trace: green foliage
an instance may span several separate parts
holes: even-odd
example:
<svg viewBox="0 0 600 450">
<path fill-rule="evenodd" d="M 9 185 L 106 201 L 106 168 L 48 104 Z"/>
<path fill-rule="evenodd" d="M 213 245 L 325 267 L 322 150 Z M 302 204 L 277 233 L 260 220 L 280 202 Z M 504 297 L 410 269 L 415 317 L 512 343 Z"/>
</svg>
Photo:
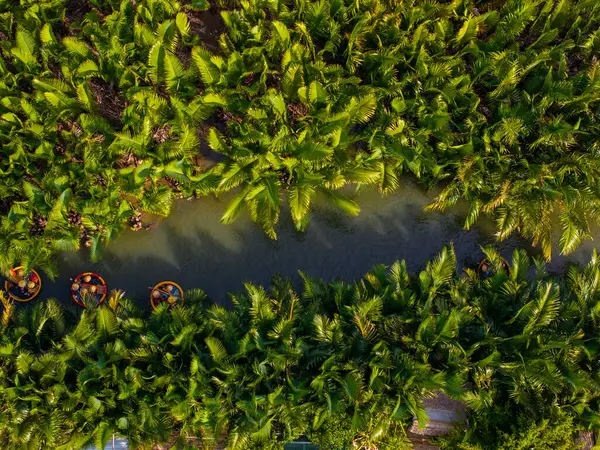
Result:
<svg viewBox="0 0 600 450">
<path fill-rule="evenodd" d="M 352 443 L 356 435 L 351 428 L 351 424 L 346 416 L 340 414 L 325 416 L 323 423 L 315 430 L 308 433 L 307 435 L 310 441 L 319 446 L 319 448 L 324 448 L 335 450 L 343 450 L 352 448 Z"/>
<path fill-rule="evenodd" d="M 225 57 L 218 82 L 206 86 L 212 91 L 227 92 L 226 120 L 230 142 L 225 155 L 242 158 L 242 167 L 232 168 L 229 159 L 223 163 L 223 177 L 235 176 L 235 182 L 225 182 L 220 188 L 229 189 L 243 183 L 254 184 L 284 163 L 285 168 L 279 182 L 290 192 L 292 217 L 299 230 L 306 228 L 311 197 L 323 187 L 333 192 L 344 184 L 377 184 L 383 193 L 399 188 L 401 173 L 410 172 L 429 185 L 444 178 L 449 181 L 429 209 L 444 210 L 462 198 L 472 204 L 465 226 L 471 227 L 483 213 L 496 220 L 499 239 L 518 232 L 541 246 L 546 258 L 551 258 L 552 217 L 559 212 L 561 252 L 568 253 L 589 235 L 589 224 L 598 218 L 597 109 L 598 99 L 597 62 L 591 51 L 598 22 L 598 4 L 582 0 L 555 9 L 551 0 L 516 0 L 503 3 L 462 1 L 449 3 L 409 0 L 396 3 L 375 0 L 364 2 L 312 2 L 297 0 L 285 8 L 258 1 L 222 13 L 229 30 L 220 43 Z M 294 186 L 316 171 L 318 189 L 305 193 L 301 202 Z M 310 137 L 310 152 L 295 153 L 287 147 Z M 279 216 L 267 210 L 259 219 L 273 236 L 272 223 Z M 263 205 L 250 203 L 251 218 Z M 250 161 L 264 154 L 266 166 Z M 227 72 L 243 75 L 228 79 Z M 254 65 L 239 63 L 254 60 Z"/>
<path fill-rule="evenodd" d="M 474 430 L 467 431 L 456 429 L 447 436 L 438 440 L 441 450 L 495 450 L 527 450 L 531 449 L 540 450 L 575 450 L 583 448 L 583 444 L 578 441 L 580 428 L 575 425 L 573 417 L 562 410 L 556 410 L 548 418 L 536 421 L 524 415 L 520 415 L 515 422 L 513 415 L 503 416 L 490 409 L 471 418 L 474 422 Z"/>
<path fill-rule="evenodd" d="M 572 419 L 568 418 L 563 418 L 564 420 L 550 422 L 549 420 L 544 420 L 538 424 L 531 424 L 523 431 L 519 432 L 516 436 L 504 434 L 503 439 L 504 443 L 499 448 L 503 450 L 523 450 L 533 448 L 544 450 L 558 449 L 563 450 L 577 449 L 582 447 L 582 444 L 576 444 L 578 430 L 573 425 Z"/>
<path fill-rule="evenodd" d="M 516 0 L 492 1 L 371 0 L 356 2 L 350 0 L 224 1 L 211 5 L 205 1 L 137 0 L 97 0 L 28 2 L 0 2 L 0 218 L 0 271 L 18 262 L 43 265 L 52 273 L 51 254 L 90 246 L 93 258 L 141 212 L 169 215 L 174 199 L 235 190 L 235 194 L 221 221 L 232 223 L 244 210 L 273 239 L 286 201 L 297 231 L 309 226 L 311 207 L 322 198 L 351 215 L 360 213 L 350 190 L 373 184 L 384 194 L 400 188 L 404 176 L 417 177 L 427 188 L 444 181 L 444 187 L 428 209 L 445 210 L 463 199 L 471 205 L 464 226 L 470 229 L 483 215 L 494 219 L 499 240 L 517 232 L 541 247 L 546 258 L 551 258 L 554 218 L 558 218 L 560 251 L 568 254 L 591 235 L 590 228 L 600 216 L 599 118 L 600 87 L 599 44 L 600 5 L 593 1 Z M 206 161 L 200 145 L 205 144 L 223 157 Z"/>
<path fill-rule="evenodd" d="M 0 246 L 2 253 L 0 268 L 2 272 L 19 262 L 29 266 L 37 265 L 52 275 L 56 274 L 51 259 L 53 252 L 89 247 L 92 259 L 98 259 L 103 246 L 117 237 L 142 210 L 155 214 L 168 215 L 174 198 L 206 191 L 205 182 L 191 183 L 190 178 L 196 170 L 195 158 L 198 153 L 197 124 L 187 121 L 176 103 L 192 94 L 193 75 L 176 56 L 177 50 L 199 44 L 198 36 L 190 36 L 190 23 L 180 4 L 162 0 L 134 2 L 82 1 L 55 0 L 48 2 L 0 2 L 0 143 L 2 159 L 0 166 Z M 193 8 L 205 10 L 197 2 Z"/>
<path fill-rule="evenodd" d="M 175 435 L 182 445 L 187 435 L 197 437 L 207 449 L 222 441 L 228 449 L 275 448 L 304 435 L 325 448 L 398 449 L 407 447 L 405 430 L 415 417 L 422 423 L 428 420 L 422 399 L 440 391 L 470 406 L 470 432 L 457 432 L 449 441 L 467 448 L 561 448 L 570 443 L 575 430 L 600 428 L 600 391 L 598 387 L 600 319 L 600 262 L 596 255 L 584 269 L 571 268 L 566 277 L 553 279 L 544 274 L 532 279 L 524 268 L 532 262 L 522 253 L 514 252 L 510 276 L 502 271 L 482 281 L 469 270 L 459 277 L 452 248 L 447 248 L 419 274 L 408 277 L 404 262 L 375 267 L 359 281 L 326 283 L 303 275 L 304 286 L 297 291 L 288 280 L 275 279 L 269 290 L 248 283 L 244 292 L 232 295 L 233 309 L 210 304 L 201 290 L 188 291 L 185 307 L 170 309 L 164 304 L 145 319 L 131 303 L 116 296 L 105 305 L 73 313 L 51 300 L 16 310 L 2 297 L 5 310 L 0 328 L 0 442 L 5 449 L 79 448 L 89 441 L 101 445 L 114 433 L 127 437 L 133 446 L 166 441 Z"/>
</svg>

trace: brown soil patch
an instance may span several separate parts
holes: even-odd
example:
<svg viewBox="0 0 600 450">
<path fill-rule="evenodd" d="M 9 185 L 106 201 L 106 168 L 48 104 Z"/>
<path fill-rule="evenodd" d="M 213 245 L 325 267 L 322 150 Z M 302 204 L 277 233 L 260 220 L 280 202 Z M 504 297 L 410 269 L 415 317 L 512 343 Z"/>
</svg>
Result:
<svg viewBox="0 0 600 450">
<path fill-rule="evenodd" d="M 218 108 L 216 112 L 216 117 L 217 121 L 222 123 L 227 124 L 232 121 L 234 121 L 238 123 L 242 123 L 244 119 L 223 108 Z"/>
<path fill-rule="evenodd" d="M 491 11 L 498 11 L 502 9 L 505 5 L 505 0 L 490 0 L 492 1 L 488 1 L 484 2 L 485 1 L 478 2 L 477 6 L 480 13 L 485 13 Z"/>
<path fill-rule="evenodd" d="M 584 63 L 585 59 L 584 55 L 578 54 L 572 54 L 567 56 L 568 73 L 570 77 L 577 75 L 581 70 Z"/>
<path fill-rule="evenodd" d="M 48 66 L 49 71 L 51 72 L 54 77 L 60 80 L 64 80 L 64 77 L 59 65 L 49 61 Z"/>
<path fill-rule="evenodd" d="M 79 137 L 83 134 L 83 130 L 80 125 L 76 122 L 68 119 L 64 122 L 58 121 L 57 124 L 57 131 L 60 132 L 64 131 L 72 133 L 75 137 Z"/>
<path fill-rule="evenodd" d="M 88 0 L 67 0 L 65 7 L 65 23 L 67 26 L 74 22 L 78 22 L 82 20 L 89 11 L 90 13 L 91 9 Z"/>
<path fill-rule="evenodd" d="M 187 69 L 190 67 L 191 61 L 191 54 L 192 48 L 181 44 L 176 48 L 175 54 L 183 66 Z"/>
<path fill-rule="evenodd" d="M 44 218 L 40 216 L 34 215 L 31 226 L 30 227 L 30 234 L 33 236 L 41 236 L 44 234 L 45 228 L 47 224 L 47 220 Z"/>
<path fill-rule="evenodd" d="M 81 225 L 81 218 L 82 218 L 81 214 L 74 210 L 69 210 L 68 219 L 67 219 L 69 224 L 75 226 L 80 227 Z"/>
<path fill-rule="evenodd" d="M 170 133 L 171 129 L 171 125 L 165 125 L 167 126 L 155 128 L 153 131 L 153 135 L 152 136 L 154 141 L 159 144 L 167 141 L 168 140 L 172 140 L 173 138 Z"/>
<path fill-rule="evenodd" d="M 267 76 L 266 82 L 267 88 L 272 89 L 280 90 L 281 88 L 281 78 L 279 75 L 269 74 Z"/>
<path fill-rule="evenodd" d="M 0 198 L 0 214 L 4 215 L 8 214 L 8 213 L 14 202 L 20 201 L 24 201 L 27 199 L 26 198 L 20 195 L 16 195 L 10 197 L 4 198 Z"/>
<path fill-rule="evenodd" d="M 123 155 L 115 162 L 114 167 L 117 169 L 122 169 L 132 167 L 136 167 L 143 163 L 143 159 L 139 158 L 133 153 L 128 153 Z"/>
<path fill-rule="evenodd" d="M 482 87 L 478 85 L 474 85 L 473 88 L 474 92 L 476 93 L 480 100 L 480 102 L 477 108 L 477 111 L 484 115 L 488 122 L 493 116 L 493 111 L 489 106 L 487 102 L 487 95 L 486 91 Z"/>
<path fill-rule="evenodd" d="M 53 30 L 55 33 L 58 40 L 61 41 L 64 37 L 75 36 L 78 34 L 70 25 L 71 25 L 65 17 L 65 20 L 61 22 L 55 23 Z"/>
<path fill-rule="evenodd" d="M 104 18 L 112 12 L 111 8 L 107 7 L 102 10 L 99 9 L 90 4 L 89 0 L 67 0 L 65 7 L 65 16 L 63 21 L 56 24 L 54 30 L 59 40 L 67 36 L 76 36 L 78 35 L 77 31 L 79 27 L 76 24 L 80 23 L 85 17 L 89 13 L 93 11 Z M 76 27 L 72 28 L 73 24 Z"/>
<path fill-rule="evenodd" d="M 37 160 L 36 160 L 34 164 L 36 168 L 38 173 L 44 173 L 48 170 L 49 164 L 48 160 L 39 159 Z"/>
<path fill-rule="evenodd" d="M 121 127 L 121 120 L 123 111 L 127 105 L 125 101 L 120 98 L 117 89 L 111 84 L 106 83 L 103 79 L 94 78 L 88 81 L 89 86 L 97 104 L 99 114 L 111 123 L 115 128 L 120 129 Z"/>
<path fill-rule="evenodd" d="M 96 181 L 98 185 L 104 188 L 106 188 L 108 185 L 108 181 L 101 175 L 97 175 L 96 177 Z"/>
<path fill-rule="evenodd" d="M 255 76 L 253 73 L 247 76 L 246 76 L 242 82 L 245 86 L 251 86 L 254 82 L 256 77 Z"/>
<path fill-rule="evenodd" d="M 221 34 L 226 31 L 226 26 L 220 14 L 219 8 L 212 4 L 209 10 L 203 11 L 195 11 L 190 9 L 186 9 L 185 12 L 190 22 L 191 34 L 199 37 L 203 46 L 212 51 L 218 51 L 219 47 L 218 40 Z"/>
<path fill-rule="evenodd" d="M 166 176 L 161 179 L 158 183 L 169 187 L 177 199 L 182 199 L 184 196 L 182 192 L 182 187 L 183 183 L 179 181 L 172 177 Z"/>
<path fill-rule="evenodd" d="M 292 103 L 287 105 L 287 110 L 289 114 L 291 119 L 294 123 L 298 121 L 307 115 L 309 111 L 309 107 L 307 105 L 300 103 Z"/>
</svg>

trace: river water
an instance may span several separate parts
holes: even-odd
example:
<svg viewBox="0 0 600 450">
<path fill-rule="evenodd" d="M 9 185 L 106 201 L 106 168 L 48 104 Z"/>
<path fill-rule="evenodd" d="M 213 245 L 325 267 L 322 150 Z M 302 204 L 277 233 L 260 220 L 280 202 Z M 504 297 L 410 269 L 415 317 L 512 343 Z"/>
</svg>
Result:
<svg viewBox="0 0 600 450">
<path fill-rule="evenodd" d="M 423 211 L 432 197 L 408 181 L 399 192 L 383 197 L 375 191 L 363 191 L 354 198 L 363 209 L 358 217 L 349 217 L 322 206 L 316 208 L 307 232 L 295 232 L 287 211 L 282 211 L 277 242 L 267 238 L 259 227 L 243 216 L 232 225 L 222 225 L 219 220 L 229 197 L 208 197 L 189 202 L 184 200 L 176 203 L 170 217 L 162 221 L 151 231 L 127 232 L 109 246 L 101 262 L 94 264 L 90 263 L 85 252 L 62 254 L 59 259 L 61 277 L 53 282 L 46 280 L 40 297 L 54 297 L 68 302 L 70 277 L 87 270 L 99 272 L 107 282 L 109 289 L 117 288 L 125 290 L 141 307 L 148 307 L 148 287 L 162 280 L 177 281 L 184 289 L 201 288 L 217 303 L 229 304 L 229 292 L 241 291 L 244 281 L 267 285 L 276 273 L 299 283 L 298 270 L 327 280 L 342 279 L 350 281 L 359 278 L 375 264 L 389 264 L 398 259 L 406 259 L 409 271 L 418 271 L 448 243 L 453 242 L 460 268 L 475 264 L 483 257 L 479 246 L 494 243 L 492 224 L 484 222 L 470 231 L 463 230 L 464 208 L 442 214 Z M 551 271 L 561 272 L 568 261 L 587 262 L 594 246 L 592 242 L 588 242 L 568 258 L 556 255 L 549 265 Z M 514 238 L 495 244 L 505 258 L 509 258 L 514 248 L 523 247 L 533 254 L 539 254 L 521 239 Z"/>
</svg>

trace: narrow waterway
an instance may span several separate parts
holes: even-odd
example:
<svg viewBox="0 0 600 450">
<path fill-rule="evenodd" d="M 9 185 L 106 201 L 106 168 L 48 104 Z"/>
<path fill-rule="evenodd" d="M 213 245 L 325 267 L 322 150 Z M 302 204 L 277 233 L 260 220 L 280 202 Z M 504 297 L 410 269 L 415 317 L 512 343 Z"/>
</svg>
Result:
<svg viewBox="0 0 600 450">
<path fill-rule="evenodd" d="M 241 290 L 245 281 L 266 285 L 276 273 L 299 283 L 298 270 L 328 280 L 338 279 L 352 280 L 361 276 L 375 264 L 389 264 L 398 259 L 406 259 L 409 271 L 418 271 L 448 243 L 454 244 L 460 267 L 476 264 L 482 255 L 480 246 L 494 243 L 491 224 L 484 223 L 470 231 L 463 230 L 464 212 L 459 209 L 443 214 L 422 211 L 431 197 L 412 184 L 408 182 L 400 192 L 384 197 L 373 191 L 366 191 L 355 197 L 362 209 L 359 217 L 348 217 L 325 207 L 316 208 L 307 233 L 296 233 L 286 210 L 282 212 L 277 241 L 269 240 L 258 226 L 243 217 L 231 226 L 218 222 L 229 197 L 209 197 L 190 202 L 178 202 L 169 218 L 161 222 L 151 231 L 127 232 L 108 248 L 101 262 L 94 264 L 90 263 L 85 252 L 62 254 L 59 259 L 61 278 L 53 282 L 45 281 L 41 297 L 54 297 L 67 302 L 69 291 L 69 277 L 87 270 L 97 271 L 106 279 L 109 289 L 118 288 L 125 290 L 142 307 L 148 307 L 148 287 L 161 280 L 169 279 L 177 282 L 185 289 L 201 287 L 215 302 L 229 304 L 228 293 Z M 549 266 L 552 271 L 561 271 L 567 261 L 587 262 L 594 246 L 590 241 L 568 258 L 556 255 Z M 526 241 L 514 238 L 495 245 L 507 259 L 515 248 L 522 247 L 535 254 Z"/>
</svg>

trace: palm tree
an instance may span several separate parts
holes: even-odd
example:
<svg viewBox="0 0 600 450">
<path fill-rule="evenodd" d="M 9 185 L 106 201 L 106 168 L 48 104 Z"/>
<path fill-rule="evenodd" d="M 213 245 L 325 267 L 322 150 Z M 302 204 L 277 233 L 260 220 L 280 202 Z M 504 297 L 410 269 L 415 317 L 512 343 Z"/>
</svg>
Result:
<svg viewBox="0 0 600 450">
<path fill-rule="evenodd" d="M 92 247 L 92 259 L 98 258 L 100 248 L 117 235 L 128 222 L 134 208 L 140 208 L 152 213 L 168 215 L 174 196 L 171 187 L 188 181 L 197 145 L 196 130 L 176 118 L 167 101 L 159 95 L 165 90 L 181 101 L 193 95 L 195 89 L 186 81 L 190 70 L 183 70 L 175 55 L 180 41 L 195 42 L 189 35 L 189 24 L 184 13 L 166 1 L 142 2 L 136 10 L 132 6 L 98 2 L 96 11 L 76 19 L 82 33 L 77 37 L 66 34 L 62 19 L 73 20 L 71 10 L 66 11 L 64 1 L 47 2 L 33 13 L 27 11 L 28 6 L 9 4 L 1 7 L 10 19 L 19 22 L 19 30 L 1 25 L 3 43 L 10 44 L 2 54 L 3 97 L 7 99 L 0 108 L 4 119 L 0 125 L 0 136 L 6 161 L 1 191 L 7 202 L 2 209 L 5 234 L 3 240 L 4 269 L 17 263 L 45 265 L 53 273 L 49 256 L 56 251 L 78 249 L 81 243 Z M 114 9 L 111 20 L 105 22 L 103 11 Z M 135 59 L 142 62 L 138 67 L 130 65 Z M 28 227 L 34 238 L 27 236 Z"/>
<path fill-rule="evenodd" d="M 472 205 L 464 226 L 471 227 L 483 212 L 496 220 L 500 240 L 516 231 L 539 245 L 548 259 L 551 254 L 552 231 L 551 218 L 558 212 L 562 231 L 560 246 L 563 253 L 571 252 L 589 233 L 589 223 L 596 220 L 596 181 L 594 109 L 592 105 L 597 101 L 596 71 L 591 53 L 593 39 L 585 41 L 597 22 L 592 16 L 596 6 L 580 5 L 587 18 L 583 20 L 577 11 L 551 10 L 537 2 L 511 2 L 498 10 L 462 10 L 455 5 L 428 4 L 422 7 L 421 2 L 409 1 L 394 9 L 383 2 L 332 6 L 327 2 L 315 7 L 299 0 L 293 9 L 263 8 L 253 3 L 233 13 L 224 14 L 230 35 L 223 42 L 225 48 L 264 53 L 268 61 L 284 52 L 290 41 L 302 43 L 310 57 L 318 60 L 324 57 L 344 65 L 344 76 L 358 79 L 375 91 L 383 110 L 372 119 L 367 169 L 379 171 L 378 182 L 383 193 L 399 187 L 398 175 L 407 169 L 429 184 L 446 177 L 452 180 L 431 208 L 445 209 L 464 197 Z M 555 44 L 558 34 L 579 43 L 581 50 L 575 52 L 570 45 Z M 261 69 L 261 79 L 271 75 L 273 65 L 255 64 Z M 452 27 L 448 16 L 460 17 L 457 33 L 446 32 Z M 573 22 L 581 26 L 583 34 L 573 35 Z M 266 19 L 267 11 L 272 18 L 272 27 Z"/>
<path fill-rule="evenodd" d="M 274 226 L 278 222 L 282 192 L 286 191 L 292 217 L 297 230 L 306 230 L 311 202 L 317 193 L 323 194 L 339 207 L 351 214 L 358 213 L 358 205 L 337 191 L 347 182 L 372 183 L 380 177 L 378 171 L 366 165 L 358 150 L 365 137 L 351 133 L 351 127 L 364 127 L 371 119 L 375 111 L 376 99 L 369 91 L 348 87 L 339 68 L 325 64 L 322 60 L 313 61 L 310 47 L 292 43 L 291 34 L 297 32 L 278 22 L 271 27 L 267 44 L 229 53 L 226 60 L 201 49 L 194 49 L 193 60 L 206 90 L 202 100 L 207 109 L 216 109 L 217 119 L 225 121 L 227 130 L 210 129 L 206 137 L 212 149 L 228 157 L 212 170 L 219 176 L 218 192 L 242 186 L 221 219 L 226 223 L 233 222 L 245 204 L 252 219 L 260 224 L 270 237 L 276 237 Z M 271 60 L 267 66 L 261 65 L 259 54 L 263 51 L 265 59 L 281 52 L 288 54 L 283 63 Z M 280 90 L 272 86 L 280 82 Z"/>
<path fill-rule="evenodd" d="M 569 37 L 571 21 L 555 22 L 561 11 L 552 12 L 531 2 L 512 3 L 499 11 L 499 21 L 489 33 L 488 44 L 473 53 L 473 90 L 487 93 L 480 96 L 477 111 L 480 116 L 477 137 L 472 143 L 485 150 L 456 161 L 456 176 L 432 205 L 431 209 L 444 209 L 464 197 L 472 204 L 465 225 L 470 227 L 482 212 L 496 219 L 498 239 L 504 239 L 515 231 L 540 245 L 546 258 L 550 258 L 552 249 L 553 217 L 558 214 L 561 231 L 560 246 L 561 253 L 568 253 L 589 235 L 589 223 L 596 220 L 598 198 L 594 187 L 598 171 L 594 156 L 596 141 L 581 130 L 592 124 L 589 114 L 579 115 L 596 101 L 595 87 L 588 83 L 597 76 L 592 72 L 588 75 L 584 66 L 592 63 L 588 56 L 572 53 L 562 44 L 551 50 L 544 45 L 554 40 L 562 26 Z M 481 17 L 471 17 L 465 20 L 466 30 L 474 30 L 469 39 L 475 39 Z M 585 31 L 592 23 L 587 20 L 580 24 Z M 555 68 L 552 62 L 554 57 L 562 63 Z M 510 48 L 511 41 L 520 45 Z"/>
<path fill-rule="evenodd" d="M 54 300 L 14 312 L 6 300 L 0 335 L 0 397 L 2 401 L 0 439 L 9 446 L 36 448 L 73 448 L 92 440 L 99 447 L 115 433 L 125 435 L 135 446 L 169 439 L 174 434 L 182 445 L 188 435 L 198 436 L 208 448 L 226 440 L 229 448 L 245 449 L 289 441 L 307 432 L 325 439 L 330 428 L 345 423 L 345 440 L 365 449 L 400 447 L 405 440 L 404 429 L 415 416 L 422 425 L 427 419 L 422 400 L 440 390 L 470 405 L 476 430 L 486 430 L 485 412 L 492 408 L 503 411 L 500 431 L 523 413 L 542 420 L 558 407 L 581 425 L 596 426 L 600 393 L 594 377 L 599 368 L 595 350 L 598 327 L 596 286 L 600 268 L 596 254 L 585 269 L 571 268 L 564 278 L 552 279 L 538 260 L 536 278 L 528 276 L 532 261 L 520 250 L 513 255 L 510 273 L 498 269 L 492 277 L 481 279 L 471 270 L 459 276 L 452 247 L 446 248 L 416 276 L 409 276 L 404 262 L 376 267 L 355 283 L 325 282 L 303 275 L 304 287 L 297 292 L 288 280 L 275 279 L 270 290 L 247 283 L 245 292 L 232 295 L 233 309 L 210 305 L 202 291 L 188 291 L 184 308 L 159 307 L 147 319 L 118 291 L 104 304 L 68 313 Z M 486 258 L 500 269 L 501 261 L 494 249 L 486 248 Z"/>
</svg>

